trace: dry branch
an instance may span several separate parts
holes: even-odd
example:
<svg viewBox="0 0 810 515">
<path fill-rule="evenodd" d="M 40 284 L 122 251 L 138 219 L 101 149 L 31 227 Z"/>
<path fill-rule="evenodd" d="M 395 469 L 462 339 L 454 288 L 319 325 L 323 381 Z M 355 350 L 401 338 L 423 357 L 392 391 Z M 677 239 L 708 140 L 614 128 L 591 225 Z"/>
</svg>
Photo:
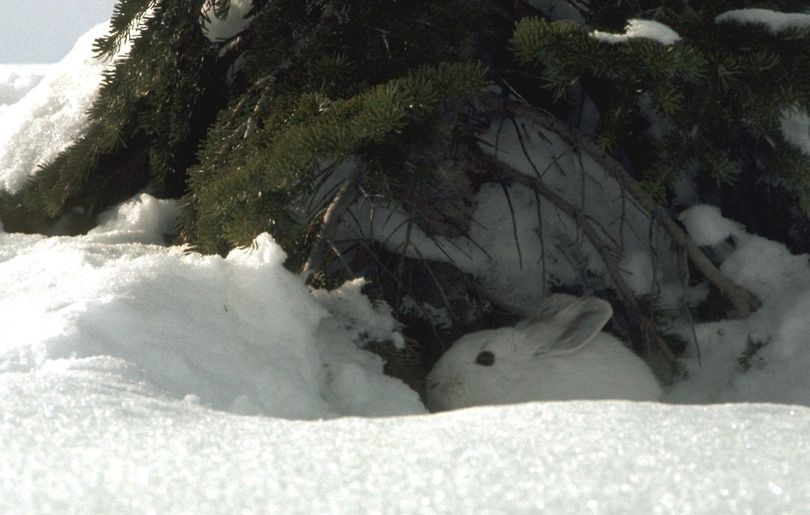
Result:
<svg viewBox="0 0 810 515">
<path fill-rule="evenodd" d="M 327 254 L 332 247 L 332 243 L 347 211 L 360 194 L 360 186 L 364 173 L 364 164 L 360 163 L 354 169 L 346 178 L 334 196 L 325 211 L 321 225 L 317 233 L 308 257 L 301 270 L 306 284 L 311 284 L 315 273 L 323 267 Z"/>
<path fill-rule="evenodd" d="M 623 166 L 595 144 L 568 125 L 545 112 L 527 105 L 509 101 L 506 105 L 507 114 L 530 120 L 556 133 L 571 147 L 585 153 L 605 170 L 665 230 L 676 244 L 683 249 L 691 262 L 732 304 L 739 318 L 745 318 L 760 307 L 761 303 L 750 291 L 735 284 L 722 273 L 708 258 L 677 223 L 672 218 L 665 208 L 656 203 L 643 189 L 640 184 L 627 173 Z"/>
<path fill-rule="evenodd" d="M 629 307 L 634 313 L 646 336 L 656 342 L 663 355 L 672 362 L 676 362 L 677 358 L 667 344 L 656 330 L 655 323 L 642 312 L 632 291 L 625 282 L 619 267 L 618 261 L 612 247 L 604 240 L 583 211 L 543 183 L 541 179 L 526 175 L 506 164 L 489 157 L 485 157 L 497 170 L 497 174 L 500 178 L 522 185 L 550 202 L 573 221 L 599 254 L 606 266 L 608 273 Z"/>
</svg>

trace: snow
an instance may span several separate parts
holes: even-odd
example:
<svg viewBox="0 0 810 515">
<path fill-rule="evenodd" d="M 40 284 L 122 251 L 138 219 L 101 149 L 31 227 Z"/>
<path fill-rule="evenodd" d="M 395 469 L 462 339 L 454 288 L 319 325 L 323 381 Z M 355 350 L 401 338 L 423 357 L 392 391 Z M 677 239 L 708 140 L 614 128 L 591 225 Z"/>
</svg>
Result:
<svg viewBox="0 0 810 515">
<path fill-rule="evenodd" d="M 810 405 L 810 358 L 805 349 L 810 328 L 810 256 L 792 254 L 781 244 L 747 233 L 737 224 L 722 217 L 717 209 L 709 206 L 695 206 L 681 215 L 691 236 L 702 238 L 705 245 L 725 245 L 728 237 L 732 242 L 732 249 L 727 251 L 720 270 L 733 281 L 751 290 L 765 304 L 746 320 L 728 320 L 681 328 L 688 341 L 693 329 L 700 347 L 700 357 L 693 346 L 683 362 L 689 371 L 689 377 L 672 388 L 669 399 L 674 402 L 771 402 Z"/>
<path fill-rule="evenodd" d="M 365 337 L 402 341 L 387 310 L 370 306 L 353 283 L 332 293 L 320 292 L 314 298 L 299 278 L 282 267 L 285 255 L 268 234 L 257 238 L 254 248 L 233 251 L 226 259 L 184 252 L 182 248 L 120 243 L 122 234 L 132 234 L 143 240 L 144 226 L 162 227 L 157 213 L 132 215 L 136 210 L 166 209 L 156 201 L 149 201 L 126 204 L 119 209 L 115 231 L 103 231 L 80 238 L 54 238 L 9 234 L 0 235 L 0 313 L 0 371 L 37 371 L 52 360 L 112 355 L 138 365 L 151 382 L 181 398 L 191 395 L 218 409 L 297 418 L 322 418 L 337 414 L 382 415 L 424 412 L 416 394 L 402 384 L 381 374 L 383 362 L 375 355 L 357 348 Z M 346 400 L 332 390 L 322 398 L 333 382 L 350 382 L 363 397 L 350 390 Z M 97 242 L 112 234 L 117 244 Z M 127 228 L 125 214 L 134 222 Z"/>
<path fill-rule="evenodd" d="M 632 290 L 634 294 L 639 296 L 654 293 L 655 286 L 660 279 L 656 275 L 652 258 L 648 252 L 636 250 L 627 253 L 618 264 L 626 284 Z"/>
<path fill-rule="evenodd" d="M 788 13 L 756 8 L 731 10 L 718 15 L 715 19 L 715 23 L 720 23 L 731 22 L 741 24 L 755 24 L 765 26 L 771 33 L 776 34 L 787 30 L 806 29 L 810 28 L 810 14 L 800 13 Z"/>
<path fill-rule="evenodd" d="M 363 513 L 367 512 L 442 513 L 548 512 L 645 513 L 803 513 L 810 502 L 810 382 L 806 335 L 810 332 L 810 258 L 791 254 L 783 245 L 751 234 L 711 206 L 695 206 L 681 214 L 681 220 L 699 244 L 711 247 L 725 274 L 757 294 L 764 306 L 749 318 L 691 325 L 681 319 L 674 327 L 688 340 L 697 337 L 683 361 L 689 376 L 668 388 L 666 403 L 554 402 L 476 408 L 428 416 L 415 391 L 383 373 L 383 360 L 363 348 L 371 340 L 404 343 L 387 305 L 369 302 L 358 279 L 330 292 L 309 289 L 282 265 L 286 254 L 267 233 L 223 258 L 162 245 L 177 216 L 176 203 L 141 194 L 100 215 L 97 227 L 82 237 L 53 237 L 0 233 L 0 513 Z M 546 204 L 539 206 L 545 232 L 538 235 L 536 197 L 519 185 L 507 187 L 516 214 L 513 221 L 500 184 L 483 188 L 477 197 L 472 235 L 488 254 L 465 240 L 432 240 L 416 228 L 413 241 L 427 257 L 446 258 L 439 245 L 496 296 L 508 298 L 517 309 L 528 309 L 546 293 L 545 272 L 562 282 L 580 280 L 579 266 L 596 278 L 605 273 L 593 251 L 577 237 L 571 221 Z M 649 220 L 614 188 L 594 162 L 577 156 L 553 134 L 527 123 L 524 142 L 544 180 L 559 193 L 578 199 L 606 236 L 623 244 L 622 266 L 634 291 L 647 291 L 654 281 L 671 298 L 705 296 L 705 285 L 681 290 L 663 251 L 670 244 L 650 229 Z M 0 106 L 0 188 L 11 189 L 75 135 L 104 65 L 89 58 L 90 43 L 101 27 L 85 36 L 63 62 L 13 87 L 23 98 Z M 505 125 L 489 152 L 526 174 L 534 175 L 513 129 Z M 366 230 L 387 236 L 401 222 L 396 206 L 389 206 L 392 218 L 379 214 Z M 652 268 L 648 254 L 654 248 L 666 265 Z M 524 258 L 516 258 L 515 232 Z M 626 224 L 616 225 L 617 213 L 624 213 Z M 495 128 L 483 138 L 495 141 Z"/>
<path fill-rule="evenodd" d="M 719 208 L 708 205 L 697 205 L 681 213 L 678 218 L 684 225 L 688 233 L 695 243 L 700 246 L 714 246 L 718 245 L 726 239 L 732 236 L 739 236 L 742 232 L 742 226 L 735 222 L 726 219 L 721 216 Z"/>
<path fill-rule="evenodd" d="M 116 362 L 74 363 L 72 367 L 56 367 L 33 374 L 0 374 L 0 432 L 5 466 L 0 469 L 0 511 L 7 513 L 521 513 L 545 511 L 552 513 L 801 513 L 806 509 L 810 486 L 805 478 L 810 465 L 810 409 L 770 405 L 674 406 L 617 402 L 569 402 L 472 409 L 431 416 L 376 419 L 346 418 L 316 423 L 230 415 L 187 402 L 172 401 L 139 382 L 130 370 Z"/>
<path fill-rule="evenodd" d="M 97 242 L 110 243 L 127 243 L 132 242 L 150 244 L 163 244 L 166 240 L 166 236 L 172 234 L 179 211 L 175 201 L 163 199 L 157 199 L 143 192 L 132 199 L 101 213 L 98 218 L 96 226 L 88 232 L 86 239 Z"/>
<path fill-rule="evenodd" d="M 252 7 L 252 0 L 231 0 L 227 16 L 223 19 L 219 19 L 214 15 L 213 2 L 207 3 L 203 8 L 203 14 L 208 18 L 203 27 L 203 31 L 207 38 L 213 42 L 226 40 L 236 35 L 251 21 L 252 17 L 245 18 Z"/>
<path fill-rule="evenodd" d="M 672 45 L 681 39 L 678 33 L 669 27 L 661 23 L 652 20 L 630 19 L 624 33 L 618 34 L 596 31 L 591 32 L 591 36 L 601 41 L 613 44 L 626 42 L 631 39 L 638 38 L 650 39 L 658 42 L 664 45 Z"/>
<path fill-rule="evenodd" d="M 799 148 L 806 154 L 810 155 L 810 117 L 806 111 L 797 107 L 782 112 L 781 131 L 783 136 L 786 140 Z"/>
<path fill-rule="evenodd" d="M 370 341 L 391 340 L 395 347 L 400 348 L 405 345 L 402 335 L 398 332 L 399 328 L 394 319 L 390 317 L 391 311 L 390 307 L 383 303 L 375 305 L 361 292 L 366 280 L 359 278 L 347 282 L 341 287 L 332 291 L 316 290 L 312 292 L 313 297 L 333 314 L 339 314 L 342 323 L 348 322 L 354 325 L 362 324 L 363 339 Z"/>
<path fill-rule="evenodd" d="M 3 122 L 0 126 L 0 190 L 13 192 L 20 188 L 29 177 L 34 174 L 38 166 L 53 158 L 77 136 L 84 125 L 84 114 L 91 105 L 96 95 L 102 75 L 110 63 L 97 61 L 93 56 L 92 47 L 94 40 L 107 32 L 107 22 L 94 27 L 78 40 L 71 51 L 59 64 L 48 67 L 42 79 L 19 100 L 9 105 L 0 106 L 0 113 Z M 22 67 L 19 74 L 29 68 Z"/>
<path fill-rule="evenodd" d="M 38 84 L 47 73 L 52 65 L 18 65 L 0 64 L 0 115 L 2 117 L 7 105 L 13 104 L 19 100 L 34 87 Z"/>
<path fill-rule="evenodd" d="M 226 258 L 189 253 L 177 248 L 131 243 L 98 243 L 92 235 L 70 238 L 1 234 L 0 239 L 0 358 L 0 438 L 5 466 L 0 468 L 1 497 L 0 512 L 230 513 L 267 511 L 351 513 L 372 511 L 454 513 L 463 512 L 568 511 L 691 513 L 742 512 L 801 512 L 808 498 L 810 408 L 756 404 L 685 406 L 614 401 L 547 403 L 477 408 L 426 417 L 414 391 L 383 374 L 380 359 L 358 348 L 364 326 L 383 336 L 397 329 L 386 309 L 372 306 L 353 282 L 334 293 L 308 291 L 298 277 L 282 269 L 283 251 L 266 235 L 259 237 L 254 248 L 235 251 Z M 780 245 L 748 235 L 748 244 L 727 260 L 723 269 L 761 294 L 769 309 L 756 324 L 771 320 L 780 331 L 769 350 L 784 354 L 780 361 L 750 377 L 738 372 L 734 384 L 721 384 L 741 398 L 763 393 L 757 386 L 779 387 L 781 401 L 806 378 L 793 373 L 781 378 L 785 366 L 802 358 L 801 348 L 781 344 L 800 334 L 810 298 L 779 314 L 790 300 L 777 294 L 790 284 L 795 291 L 810 291 L 807 257 L 790 256 Z M 105 216 L 119 230 L 140 237 L 172 210 L 143 195 Z M 711 382 L 722 369 L 708 347 L 694 377 Z M 401 416 L 298 421 L 278 417 L 315 419 L 345 414 Z M 725 340 L 713 339 L 718 351 L 738 343 L 727 330 Z M 721 224 L 712 210 L 703 210 L 708 223 Z M 792 371 L 807 370 L 807 363 L 798 361 Z"/>
</svg>

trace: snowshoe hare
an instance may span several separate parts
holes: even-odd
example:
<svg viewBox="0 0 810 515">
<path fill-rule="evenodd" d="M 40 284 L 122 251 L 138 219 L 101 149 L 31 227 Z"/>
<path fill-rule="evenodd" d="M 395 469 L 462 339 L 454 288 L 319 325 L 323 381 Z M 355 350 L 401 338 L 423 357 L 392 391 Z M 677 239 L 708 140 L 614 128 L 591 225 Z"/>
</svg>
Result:
<svg viewBox="0 0 810 515">
<path fill-rule="evenodd" d="M 593 297 L 578 298 L 567 295 L 556 294 L 547 298 L 538 314 L 514 327 L 476 332 L 463 336 L 438 360 L 427 379 L 427 405 L 433 411 L 463 408 L 476 405 L 506 404 L 542 400 L 605 399 L 624 399 L 638 401 L 652 401 L 660 399 L 662 391 L 654 375 L 644 362 L 614 337 L 600 331 L 613 314 L 609 302 Z"/>
</svg>

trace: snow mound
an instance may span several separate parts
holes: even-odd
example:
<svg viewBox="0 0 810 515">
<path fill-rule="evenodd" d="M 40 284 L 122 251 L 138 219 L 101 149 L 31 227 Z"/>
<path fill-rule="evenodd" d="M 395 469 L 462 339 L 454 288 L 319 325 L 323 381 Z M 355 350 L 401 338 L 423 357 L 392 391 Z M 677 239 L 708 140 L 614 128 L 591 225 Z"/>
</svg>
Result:
<svg viewBox="0 0 810 515">
<path fill-rule="evenodd" d="M 2 110 L 3 122 L 0 126 L 0 190 L 13 192 L 20 188 L 28 178 L 36 172 L 37 167 L 53 158 L 73 141 L 85 124 L 85 113 L 92 104 L 100 84 L 103 73 L 111 63 L 96 60 L 93 56 L 92 46 L 95 39 L 104 35 L 107 30 L 107 22 L 96 26 L 81 37 L 66 57 L 59 63 L 48 68 L 48 72 L 43 79 L 20 100 Z"/>
<path fill-rule="evenodd" d="M 718 209 L 708 206 L 697 206 L 681 214 L 690 235 L 702 244 L 729 247 L 715 253 L 722 256 L 721 271 L 737 284 L 749 289 L 763 302 L 763 306 L 746 320 L 726 320 L 682 328 L 684 336 L 690 342 L 696 336 L 699 350 L 692 346 L 683 362 L 689 371 L 688 379 L 674 386 L 668 400 L 676 402 L 777 402 L 810 405 L 810 356 L 807 352 L 807 336 L 810 330 L 810 255 L 792 255 L 784 245 L 745 232 L 734 222 L 722 217 Z M 729 242 L 724 239 L 729 235 L 733 236 Z"/>
<path fill-rule="evenodd" d="M 630 19 L 624 33 L 618 34 L 596 31 L 591 32 L 591 36 L 601 41 L 612 44 L 623 43 L 631 39 L 637 38 L 641 38 L 654 40 L 664 45 L 672 45 L 681 39 L 678 33 L 669 27 L 659 22 L 650 20 Z"/>
<path fill-rule="evenodd" d="M 754 405 L 686 406 L 622 402 L 555 402 L 462 410 L 441 415 L 301 421 L 280 418 L 318 418 L 339 415 L 401 415 L 425 413 L 414 391 L 383 374 L 380 358 L 358 348 L 365 337 L 398 339 L 386 306 L 374 305 L 361 295 L 362 281 L 354 281 L 333 292 L 309 292 L 298 277 L 283 269 L 284 253 L 267 234 L 225 258 L 140 243 L 101 243 L 88 236 L 62 239 L 0 233 L 0 411 L 0 439 L 4 461 L 0 474 L 2 513 L 178 513 L 301 512 L 306 513 L 423 512 L 440 513 L 570 511 L 659 513 L 802 512 L 810 491 L 805 475 L 810 465 L 810 409 L 797 406 Z M 758 398 L 808 403 L 808 360 L 802 350 L 810 321 L 810 273 L 807 256 L 793 256 L 781 245 L 738 231 L 722 270 L 763 298 L 766 305 L 750 319 L 696 326 L 703 350 L 702 365 L 687 359 L 692 377 L 671 391 L 670 401 L 743 400 Z M 120 206 L 108 225 L 140 239 L 141 219 L 159 219 L 164 206 L 145 195 Z M 718 227 L 728 224 L 715 209 L 693 211 L 694 223 Z M 736 368 L 736 355 L 750 342 L 769 342 L 752 355 L 748 369 Z"/>
<path fill-rule="evenodd" d="M 718 207 L 707 205 L 698 205 L 683 211 L 678 217 L 680 221 L 684 224 L 688 233 L 695 243 L 700 246 L 714 246 L 719 244 L 728 237 L 738 235 L 742 233 L 742 228 L 740 224 L 722 217 Z"/>
<path fill-rule="evenodd" d="M 98 218 L 96 227 L 88 232 L 86 239 L 102 243 L 130 243 L 163 244 L 166 240 L 166 236 L 172 233 L 179 211 L 176 200 L 158 199 L 147 194 L 143 193 L 130 200 L 101 213 Z"/>
<path fill-rule="evenodd" d="M 34 373 L 47 368 L 52 361 L 109 356 L 121 359 L 142 370 L 151 385 L 178 398 L 191 396 L 216 409 L 294 418 L 319 418 L 337 415 L 388 415 L 425 412 L 415 392 L 400 382 L 382 374 L 382 359 L 357 347 L 370 326 L 377 329 L 375 336 L 400 339 L 386 309 L 344 307 L 331 315 L 310 293 L 299 278 L 283 269 L 284 253 L 268 234 L 258 237 L 253 248 L 234 250 L 226 259 L 152 245 L 100 243 L 93 238 L 122 237 L 115 231 L 104 231 L 84 237 L 54 238 L 0 233 L 0 371 Z M 368 302 L 364 297 L 339 291 L 318 294 L 324 306 Z M 339 313 L 354 313 L 350 322 Z M 118 210 L 132 212 L 131 203 Z M 152 207 L 159 212 L 161 207 L 155 200 Z M 144 236 L 135 230 L 136 240 Z"/>
<path fill-rule="evenodd" d="M 0 495 L 2 513 L 331 513 L 585 513 L 798 513 L 805 510 L 810 488 L 806 475 L 810 467 L 810 409 L 768 405 L 678 407 L 647 403 L 599 402 L 550 403 L 465 410 L 432 416 L 377 419 L 346 418 L 318 423 L 242 416 L 212 411 L 192 402 L 173 400 L 144 385 L 137 372 L 119 361 L 99 358 L 58 364 L 34 372 L 0 374 L 0 431 L 4 461 L 0 476 L 6 495 Z"/>
</svg>

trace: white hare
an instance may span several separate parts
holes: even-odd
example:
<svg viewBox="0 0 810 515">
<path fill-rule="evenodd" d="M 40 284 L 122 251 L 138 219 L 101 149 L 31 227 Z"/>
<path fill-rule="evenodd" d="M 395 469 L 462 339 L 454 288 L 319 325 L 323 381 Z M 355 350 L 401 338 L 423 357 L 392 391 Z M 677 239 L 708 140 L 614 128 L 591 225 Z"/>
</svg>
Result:
<svg viewBox="0 0 810 515">
<path fill-rule="evenodd" d="M 638 401 L 658 401 L 662 394 L 661 387 L 647 365 L 613 336 L 600 331 L 613 314 L 609 303 L 594 297 L 580 298 L 558 294 L 549 297 L 538 314 L 514 327 L 476 332 L 463 336 L 438 360 L 428 377 L 426 395 L 428 407 L 433 411 L 463 408 L 476 405 L 506 404 L 540 400 L 604 399 L 624 399 Z"/>
</svg>

